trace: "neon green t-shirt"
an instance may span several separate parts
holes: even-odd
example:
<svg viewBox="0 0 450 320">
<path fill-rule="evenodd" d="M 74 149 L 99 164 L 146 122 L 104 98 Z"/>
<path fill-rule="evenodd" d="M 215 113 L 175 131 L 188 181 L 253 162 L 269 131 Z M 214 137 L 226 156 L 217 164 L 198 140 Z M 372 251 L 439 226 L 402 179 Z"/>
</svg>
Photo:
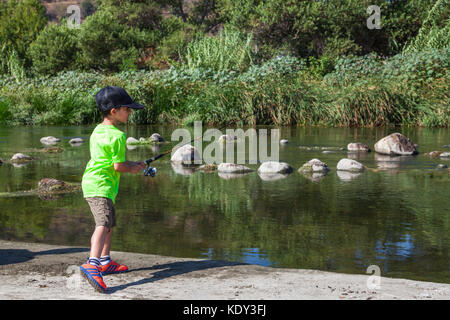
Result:
<svg viewBox="0 0 450 320">
<path fill-rule="evenodd" d="M 113 125 L 107 125 L 99 124 L 92 133 L 90 139 L 90 152 L 91 158 L 86 167 L 82 180 L 83 197 L 103 197 L 110 198 L 114 203 L 119 189 L 120 173 L 114 170 L 114 163 L 125 162 L 126 144 L 126 134 Z"/>
</svg>

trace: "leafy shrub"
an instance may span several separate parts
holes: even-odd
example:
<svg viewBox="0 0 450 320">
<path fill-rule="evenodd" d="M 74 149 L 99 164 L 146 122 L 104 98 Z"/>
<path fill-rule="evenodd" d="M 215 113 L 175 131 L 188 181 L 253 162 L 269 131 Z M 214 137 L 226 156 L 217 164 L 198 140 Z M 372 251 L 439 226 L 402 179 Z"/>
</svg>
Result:
<svg viewBox="0 0 450 320">
<path fill-rule="evenodd" d="M 100 68 L 115 71 L 119 70 L 119 66 L 128 63 L 123 61 L 131 52 L 135 53 L 152 42 L 152 35 L 148 32 L 124 25 L 117 22 L 117 18 L 109 10 L 98 10 L 95 14 L 87 18 L 83 24 L 79 33 L 79 43 L 80 49 L 79 62 L 83 68 Z"/>
<path fill-rule="evenodd" d="M 9 110 L 10 102 L 9 104 L 8 100 L 3 97 L 0 96 L 0 124 L 4 124 L 7 123 L 11 115 L 10 111 Z"/>
<path fill-rule="evenodd" d="M 47 18 L 45 15 L 45 7 L 37 0 L 24 0 L 20 1 L 14 0 L 10 0 L 6 2 L 0 0 L 0 43 L 7 45 L 8 53 L 15 52 L 19 60 L 23 61 L 25 67 L 29 67 L 31 63 L 26 56 L 27 49 L 47 23 Z"/>
<path fill-rule="evenodd" d="M 62 23 L 61 25 L 51 25 L 45 28 L 31 45 L 28 52 L 33 64 L 34 71 L 38 74 L 43 74 L 54 75 L 60 71 L 74 69 L 77 49 L 77 31 L 68 27 L 66 23 Z"/>
</svg>

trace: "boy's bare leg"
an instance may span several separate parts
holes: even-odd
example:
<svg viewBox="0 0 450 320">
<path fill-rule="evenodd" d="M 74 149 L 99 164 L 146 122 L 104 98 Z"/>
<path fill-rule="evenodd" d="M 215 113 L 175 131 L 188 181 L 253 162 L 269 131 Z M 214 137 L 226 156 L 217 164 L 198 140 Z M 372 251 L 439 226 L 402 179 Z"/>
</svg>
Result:
<svg viewBox="0 0 450 320">
<path fill-rule="evenodd" d="M 113 228 L 107 228 L 107 230 L 105 234 L 103 249 L 102 248 L 101 256 L 108 256 L 110 255 L 110 251 L 112 239 L 112 234 Z"/>
<path fill-rule="evenodd" d="M 99 226 L 97 227 L 96 227 L 92 235 L 91 240 L 91 244 L 90 257 L 100 258 L 102 252 L 105 244 L 105 242 L 109 228 L 108 228 L 104 226 Z"/>
</svg>

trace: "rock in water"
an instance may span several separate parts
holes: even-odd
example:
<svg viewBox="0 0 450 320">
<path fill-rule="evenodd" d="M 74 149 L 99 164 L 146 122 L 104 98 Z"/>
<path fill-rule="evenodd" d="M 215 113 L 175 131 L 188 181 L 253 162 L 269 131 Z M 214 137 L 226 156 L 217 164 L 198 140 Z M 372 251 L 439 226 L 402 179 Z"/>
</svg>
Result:
<svg viewBox="0 0 450 320">
<path fill-rule="evenodd" d="M 198 171 L 208 172 L 212 172 L 217 170 L 217 165 L 215 164 L 204 164 L 197 168 Z"/>
<path fill-rule="evenodd" d="M 258 170 L 258 173 L 265 174 L 270 174 L 277 173 L 284 174 L 293 172 L 293 168 L 288 164 L 284 162 L 271 161 L 267 161 L 267 162 L 262 163 Z"/>
<path fill-rule="evenodd" d="M 364 166 L 360 163 L 354 160 L 345 158 L 340 160 L 337 165 L 337 170 L 344 171 L 356 172 L 360 172 L 364 171 Z"/>
<path fill-rule="evenodd" d="M 66 183 L 62 181 L 56 179 L 50 178 L 44 178 L 39 181 L 38 186 L 38 192 L 51 192 L 64 190 L 66 186 Z"/>
<path fill-rule="evenodd" d="M 201 160 L 201 156 L 197 149 L 193 146 L 189 144 L 182 146 L 172 153 L 171 161 L 175 163 L 180 163 L 186 165 L 188 165 L 195 164 L 194 161 L 198 162 L 197 164 L 200 164 Z"/>
<path fill-rule="evenodd" d="M 236 164 L 232 163 L 220 163 L 218 167 L 218 172 L 225 173 L 245 173 L 253 171 L 253 170 L 243 165 Z"/>
<path fill-rule="evenodd" d="M 128 137 L 126 141 L 126 144 L 138 144 L 140 143 L 139 140 L 135 139 L 137 138 L 132 137 Z"/>
<path fill-rule="evenodd" d="M 357 142 L 355 143 L 349 143 L 347 146 L 347 150 L 350 151 L 361 152 L 359 151 L 365 152 L 369 152 L 371 151 L 369 147 L 365 144 L 363 143 Z"/>
<path fill-rule="evenodd" d="M 374 148 L 377 153 L 385 154 L 390 155 L 413 155 L 418 153 L 416 145 L 405 136 L 399 133 L 394 133 L 390 135 L 383 138 L 375 143 Z"/>
<path fill-rule="evenodd" d="M 33 160 L 33 158 L 27 155 L 20 153 L 16 153 L 18 154 L 14 154 L 10 160 L 11 162 L 16 163 L 20 163 L 29 161 Z"/>
<path fill-rule="evenodd" d="M 284 145 L 289 143 L 290 142 L 286 139 L 281 139 L 280 142 L 281 145 Z"/>
<path fill-rule="evenodd" d="M 442 152 L 440 151 L 431 151 L 430 153 L 424 154 L 434 158 L 439 157 Z"/>
<path fill-rule="evenodd" d="M 73 144 L 80 144 L 84 142 L 85 141 L 81 138 L 74 138 L 68 141 L 70 142 L 68 143 Z"/>
<path fill-rule="evenodd" d="M 311 172 L 327 172 L 329 169 L 327 165 L 321 161 L 317 159 L 312 159 L 303 165 L 298 171 L 301 172 L 306 173 Z"/>
<path fill-rule="evenodd" d="M 150 142 L 163 142 L 165 141 L 160 134 L 156 133 L 155 133 L 150 136 Z"/>
<path fill-rule="evenodd" d="M 42 137 L 40 140 L 41 143 L 44 144 L 50 145 L 55 144 L 61 141 L 60 140 L 60 139 L 53 136 L 48 136 L 46 137 Z"/>
<path fill-rule="evenodd" d="M 218 140 L 218 142 L 222 143 L 229 142 L 233 142 L 237 140 L 237 137 L 235 136 L 230 135 L 226 134 L 227 135 L 221 135 Z"/>
</svg>

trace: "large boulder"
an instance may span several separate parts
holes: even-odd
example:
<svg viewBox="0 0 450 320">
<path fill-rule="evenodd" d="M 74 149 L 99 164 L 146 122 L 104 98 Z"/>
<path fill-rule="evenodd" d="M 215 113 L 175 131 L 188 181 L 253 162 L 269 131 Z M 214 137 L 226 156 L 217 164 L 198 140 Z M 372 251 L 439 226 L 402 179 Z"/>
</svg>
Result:
<svg viewBox="0 0 450 320">
<path fill-rule="evenodd" d="M 381 139 L 375 143 L 374 148 L 377 153 L 385 154 L 390 155 L 413 155 L 418 153 L 416 145 L 405 136 L 399 133 L 394 133 Z"/>
<path fill-rule="evenodd" d="M 312 159 L 303 165 L 298 171 L 302 173 L 324 172 L 327 172 L 329 169 L 327 165 L 323 162 L 317 159 Z"/>
<path fill-rule="evenodd" d="M 361 172 L 365 169 L 363 165 L 357 161 L 350 159 L 344 158 L 339 161 L 337 165 L 337 170 L 342 171 L 357 172 Z"/>
<path fill-rule="evenodd" d="M 272 174 L 276 173 L 285 174 L 293 172 L 293 168 L 288 164 L 284 162 L 271 161 L 267 161 L 267 162 L 262 163 L 258 169 L 258 173 L 265 174 Z"/>
<path fill-rule="evenodd" d="M 42 144 L 51 145 L 55 144 L 61 141 L 60 140 L 60 139 L 53 136 L 52 136 L 41 137 L 40 141 Z"/>
<path fill-rule="evenodd" d="M 200 154 L 197 149 L 193 146 L 189 144 L 186 145 L 182 146 L 172 153 L 171 160 L 171 162 L 178 163 L 185 165 L 188 165 L 195 164 L 194 161 L 198 162 L 199 165 L 202 159 Z"/>
<path fill-rule="evenodd" d="M 253 171 L 253 170 L 243 165 L 236 164 L 232 163 L 220 163 L 218 167 L 218 172 L 225 173 L 245 173 Z"/>
</svg>

